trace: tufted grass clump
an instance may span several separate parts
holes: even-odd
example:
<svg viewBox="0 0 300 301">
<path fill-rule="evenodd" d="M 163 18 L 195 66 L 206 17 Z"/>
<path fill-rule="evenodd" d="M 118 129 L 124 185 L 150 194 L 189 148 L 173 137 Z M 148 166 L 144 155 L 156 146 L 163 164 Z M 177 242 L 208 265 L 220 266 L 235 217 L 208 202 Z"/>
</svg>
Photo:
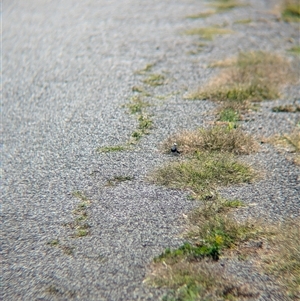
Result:
<svg viewBox="0 0 300 301">
<path fill-rule="evenodd" d="M 176 141 L 179 150 L 184 154 L 193 154 L 200 151 L 201 152 L 206 151 L 211 152 L 232 153 L 237 155 L 242 154 L 249 154 L 256 151 L 258 147 L 258 145 L 252 136 L 247 134 L 238 128 L 233 128 L 222 126 L 214 126 L 216 127 L 205 128 L 207 129 L 202 128 L 192 131 L 184 131 L 174 135 L 165 140 L 162 145 L 162 149 L 166 152 L 170 152 L 170 146 Z"/>
<path fill-rule="evenodd" d="M 282 13 L 281 15 L 283 20 L 287 22 L 300 22 L 300 5 L 299 0 L 284 0 L 283 5 Z"/>
<path fill-rule="evenodd" d="M 243 52 L 239 54 L 236 60 L 231 59 L 224 64 L 224 69 L 206 86 L 193 93 L 188 96 L 189 99 L 207 99 L 217 101 L 223 101 L 239 103 L 243 103 L 247 101 L 257 101 L 270 100 L 278 98 L 280 94 L 279 88 L 284 84 L 294 82 L 296 78 L 296 74 L 292 68 L 290 62 L 285 58 L 274 53 L 270 53 L 259 51 L 252 52 Z"/>
<path fill-rule="evenodd" d="M 225 153 L 203 153 L 197 152 L 190 160 L 179 162 L 173 162 L 156 170 L 151 177 L 154 182 L 158 184 L 173 188 L 187 189 L 197 195 L 201 198 L 211 194 L 214 191 L 220 186 L 227 186 L 232 184 L 247 183 L 251 182 L 254 178 L 255 174 L 251 167 L 243 163 L 236 161 L 231 154 Z"/>
</svg>

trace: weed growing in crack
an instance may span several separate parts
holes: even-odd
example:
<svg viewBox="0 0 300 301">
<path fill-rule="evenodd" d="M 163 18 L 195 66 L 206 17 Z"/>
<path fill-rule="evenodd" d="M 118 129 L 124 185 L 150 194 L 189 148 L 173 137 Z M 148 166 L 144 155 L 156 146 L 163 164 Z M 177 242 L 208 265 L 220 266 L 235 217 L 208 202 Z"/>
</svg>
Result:
<svg viewBox="0 0 300 301">
<path fill-rule="evenodd" d="M 87 221 L 88 219 L 88 207 L 90 206 L 91 202 L 84 194 L 83 192 L 79 191 L 75 191 L 74 193 L 73 191 L 73 196 L 81 200 L 82 202 L 78 204 L 77 204 L 76 208 L 72 212 L 75 217 L 74 220 L 66 224 L 66 226 L 67 226 L 73 230 L 75 230 L 73 237 L 83 237 L 90 234 L 90 229 L 91 227 Z"/>
</svg>

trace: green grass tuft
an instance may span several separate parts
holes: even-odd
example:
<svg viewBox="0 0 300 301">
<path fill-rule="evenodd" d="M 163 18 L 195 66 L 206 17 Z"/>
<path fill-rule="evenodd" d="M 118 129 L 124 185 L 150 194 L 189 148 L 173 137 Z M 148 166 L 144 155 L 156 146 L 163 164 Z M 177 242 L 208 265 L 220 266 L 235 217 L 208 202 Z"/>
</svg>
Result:
<svg viewBox="0 0 300 301">
<path fill-rule="evenodd" d="M 143 110 L 149 106 L 150 106 L 148 102 L 146 102 L 141 98 L 139 96 L 135 96 L 133 97 L 132 97 L 131 101 L 127 106 L 131 114 L 141 113 Z"/>
<path fill-rule="evenodd" d="M 81 229 L 77 229 L 76 233 L 76 237 L 83 237 L 89 235 L 89 231 L 87 229 L 83 229 L 79 228 Z"/>
<path fill-rule="evenodd" d="M 223 203 L 223 205 L 224 207 L 233 208 L 243 207 L 244 205 L 244 203 L 242 201 L 238 200 L 225 200 Z"/>
<path fill-rule="evenodd" d="M 287 22 L 300 22 L 300 5 L 299 0 L 285 0 L 284 3 L 282 13 L 282 19 Z"/>
<path fill-rule="evenodd" d="M 212 88 L 193 95 L 191 95 L 190 99 L 204 99 L 225 101 L 242 102 L 246 100 L 253 101 L 261 101 L 267 99 L 275 99 L 279 97 L 279 93 L 276 87 L 271 84 L 266 84 L 262 81 L 253 80 L 253 81 L 246 83 L 232 83 L 231 85 L 220 87 L 217 89 Z"/>
<path fill-rule="evenodd" d="M 143 132 L 141 131 L 134 131 L 131 136 L 136 141 L 140 140 L 143 136 Z"/>
<path fill-rule="evenodd" d="M 300 46 L 294 46 L 288 50 L 290 52 L 294 54 L 300 55 Z"/>
<path fill-rule="evenodd" d="M 167 263 L 168 264 L 176 262 L 179 258 L 181 259 L 184 257 L 186 260 L 191 261 L 202 259 L 206 257 L 210 258 L 214 260 L 218 260 L 219 258 L 219 247 L 217 243 L 208 246 L 204 245 L 196 246 L 190 244 L 190 243 L 187 242 L 175 250 L 170 250 L 168 247 L 162 254 L 157 257 L 154 258 L 154 262 L 158 262 L 163 261 Z"/>
<path fill-rule="evenodd" d="M 142 133 L 147 133 L 147 129 L 148 130 L 152 128 L 153 121 L 146 115 L 140 115 L 138 118 L 139 125 L 138 128 L 144 132 Z"/>
<path fill-rule="evenodd" d="M 222 121 L 235 123 L 240 120 L 240 116 L 239 112 L 238 112 L 232 108 L 226 108 L 221 111 L 220 110 L 219 116 L 219 120 Z"/>
<path fill-rule="evenodd" d="M 238 162 L 230 154 L 206 153 L 197 153 L 192 159 L 182 162 L 173 162 L 155 171 L 152 177 L 153 181 L 157 183 L 168 187 L 186 189 L 190 190 L 201 197 L 203 197 L 210 194 L 217 189 L 218 186 L 227 186 L 232 184 L 245 183 L 249 183 L 254 179 L 255 173 L 248 165 Z"/>
</svg>

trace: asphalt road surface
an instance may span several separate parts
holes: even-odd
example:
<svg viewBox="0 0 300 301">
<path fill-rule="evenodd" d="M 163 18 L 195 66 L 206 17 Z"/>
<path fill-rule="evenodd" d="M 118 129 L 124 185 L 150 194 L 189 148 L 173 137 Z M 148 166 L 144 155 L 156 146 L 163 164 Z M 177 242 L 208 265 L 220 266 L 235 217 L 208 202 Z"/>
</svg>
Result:
<svg viewBox="0 0 300 301">
<path fill-rule="evenodd" d="M 167 247 L 174 247 L 183 243 L 180 235 L 184 225 L 184 216 L 195 204 L 187 199 L 187 192 L 163 188 L 150 183 L 146 177 L 154 168 L 168 161 L 178 159 L 160 152 L 159 145 L 169 135 L 180 129 L 191 129 L 213 120 L 215 104 L 205 101 L 193 102 L 184 100 L 185 93 L 206 82 L 214 71 L 205 67 L 209 62 L 236 54 L 241 50 L 257 49 L 285 51 L 288 45 L 282 41 L 284 35 L 295 39 L 298 28 L 285 24 L 271 25 L 261 32 L 254 27 L 244 30 L 232 23 L 235 18 L 260 18 L 263 10 L 270 9 L 274 1 L 253 1 L 253 6 L 199 20 L 188 20 L 185 16 L 205 9 L 204 2 L 191 0 L 142 1 L 136 0 L 112 1 L 72 0 L 12 0 L 3 2 L 3 48 L 2 163 L 2 251 L 3 255 L 2 274 L 2 301 L 61 300 L 158 300 L 166 293 L 143 284 L 148 264 Z M 153 64 L 153 73 L 165 74 L 165 85 L 158 87 L 146 87 L 155 97 L 149 99 L 154 128 L 136 146 L 121 152 L 99 153 L 96 148 L 126 144 L 137 127 L 137 119 L 123 107 L 134 94 L 132 86 L 141 86 L 146 75 L 136 73 L 148 64 Z M 272 204 L 288 198 L 289 203 L 275 208 L 274 216 L 297 214 L 299 203 L 295 181 L 297 170 L 289 165 L 275 180 L 270 176 L 264 187 L 244 188 L 245 201 L 253 202 L 251 193 L 256 191 L 256 198 L 265 202 L 254 212 L 260 212 L 270 200 L 270 189 L 277 185 L 280 196 L 275 191 Z M 182 35 L 182 31 L 190 27 L 224 23 L 234 27 L 237 33 L 230 38 L 223 36 L 207 44 L 201 52 L 193 54 L 199 41 L 194 37 Z M 259 114 L 256 121 L 247 125 L 248 131 L 270 134 L 290 129 L 296 117 L 273 116 L 268 124 Z M 86 210 L 90 234 L 79 238 L 73 236 L 74 230 L 69 226 L 76 217 L 76 208 L 85 198 L 90 202 Z M 278 169 L 287 164 L 279 155 L 275 155 Z M 111 182 L 115 177 L 127 177 L 125 182 Z M 262 154 L 255 157 L 259 163 L 265 161 Z M 269 170 L 274 170 L 274 160 L 270 160 Z"/>
</svg>

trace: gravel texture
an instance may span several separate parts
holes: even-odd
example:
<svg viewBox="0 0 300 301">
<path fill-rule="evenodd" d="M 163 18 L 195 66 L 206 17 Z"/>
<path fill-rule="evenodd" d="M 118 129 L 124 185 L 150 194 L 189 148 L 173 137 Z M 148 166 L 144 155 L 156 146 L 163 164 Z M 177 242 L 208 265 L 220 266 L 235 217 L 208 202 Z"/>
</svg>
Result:
<svg viewBox="0 0 300 301">
<path fill-rule="evenodd" d="M 184 99 L 186 93 L 207 82 L 216 71 L 206 67 L 210 63 L 249 49 L 273 51 L 283 54 L 299 41 L 299 25 L 280 22 L 269 12 L 278 1 L 249 0 L 250 6 L 242 7 L 204 19 L 190 20 L 186 16 L 206 9 L 204 1 L 188 0 L 145 1 L 131 0 L 120 1 L 26 0 L 10 0 L 3 3 L 3 88 L 1 151 L 2 205 L 2 301 L 61 300 L 158 300 L 165 294 L 165 290 L 157 290 L 143 284 L 148 264 L 167 247 L 178 247 L 183 241 L 180 235 L 184 226 L 184 215 L 197 204 L 188 200 L 186 192 L 162 188 L 149 183 L 145 177 L 154 169 L 175 158 L 159 153 L 159 145 L 169 135 L 179 130 L 205 126 L 214 119 L 215 104 L 204 101 L 188 101 Z M 264 171 L 265 177 L 254 184 L 228 188 L 223 191 L 226 196 L 240 199 L 252 205 L 241 210 L 241 217 L 262 217 L 268 220 L 279 220 L 300 215 L 299 169 L 271 146 L 266 145 L 256 154 L 244 159 Z M 155 97 L 150 98 L 154 129 L 132 149 L 114 153 L 97 153 L 97 147 L 126 143 L 138 124 L 135 117 L 127 113 L 123 106 L 133 94 L 131 86 L 140 85 L 146 76 L 135 73 L 149 63 L 154 63 L 153 73 L 163 73 L 168 81 L 165 85 L 148 89 Z M 290 131 L 299 117 L 298 113 L 272 113 L 272 106 L 299 99 L 299 87 L 291 87 L 287 95 L 273 102 L 267 102 L 242 125 L 245 130 L 261 137 Z M 259 274 L 251 264 L 230 262 L 228 270 L 244 279 L 260 293 L 254 300 L 287 300 L 269 278 Z M 73 211 L 81 200 L 73 196 L 73 191 L 81 191 L 92 201 L 87 210 L 91 234 L 81 238 L 73 238 L 71 229 L 63 225 L 75 219 Z M 198 54 L 188 54 L 197 47 L 198 37 L 182 35 L 184 29 L 214 24 L 223 25 L 234 30 L 234 34 L 221 36 L 210 42 Z M 109 187 L 106 182 L 116 176 L 131 176 L 130 180 Z M 248 18 L 254 21 L 249 24 L 234 24 L 235 20 Z M 59 246 L 48 245 L 54 239 L 59 239 Z M 73 249 L 73 255 L 67 255 L 64 249 Z"/>
</svg>

